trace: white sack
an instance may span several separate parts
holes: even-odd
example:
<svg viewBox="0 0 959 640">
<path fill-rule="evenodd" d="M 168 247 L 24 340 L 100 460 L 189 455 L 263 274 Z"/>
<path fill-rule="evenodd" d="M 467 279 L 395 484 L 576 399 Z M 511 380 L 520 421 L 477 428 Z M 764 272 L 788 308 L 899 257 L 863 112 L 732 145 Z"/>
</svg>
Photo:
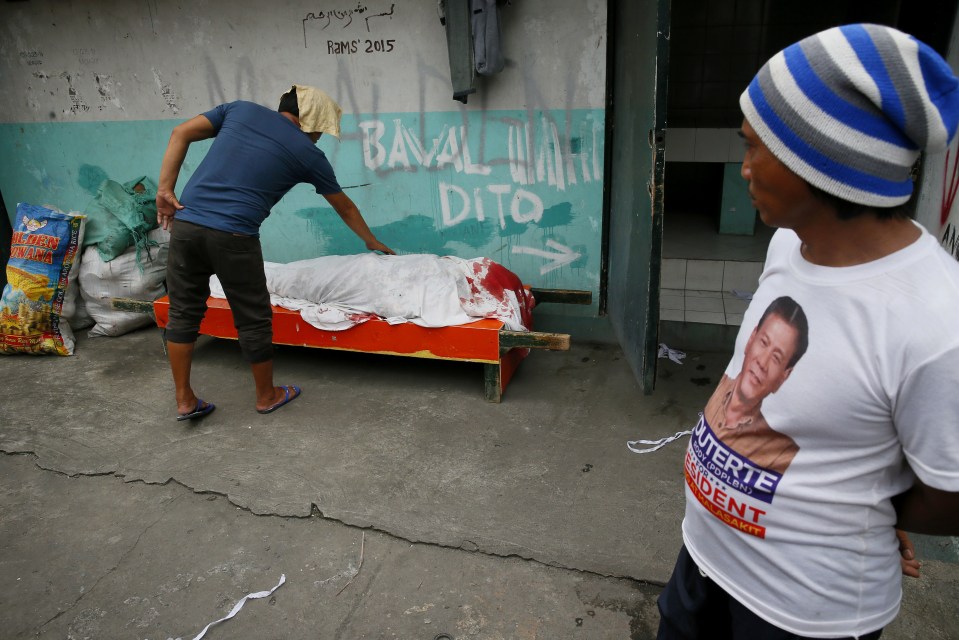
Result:
<svg viewBox="0 0 959 640">
<path fill-rule="evenodd" d="M 140 252 L 140 261 L 143 271 L 137 265 L 136 247 L 131 247 L 122 254 L 109 262 L 104 262 L 100 257 L 95 246 L 88 247 L 84 252 L 80 270 L 80 292 L 89 314 L 96 323 L 89 336 L 118 336 L 136 329 L 154 324 L 153 318 L 148 314 L 114 310 L 111 306 L 111 299 L 115 297 L 151 301 L 165 294 L 164 284 L 169 243 L 169 232 L 159 228 L 148 232 L 148 238 L 160 244 Z"/>
</svg>

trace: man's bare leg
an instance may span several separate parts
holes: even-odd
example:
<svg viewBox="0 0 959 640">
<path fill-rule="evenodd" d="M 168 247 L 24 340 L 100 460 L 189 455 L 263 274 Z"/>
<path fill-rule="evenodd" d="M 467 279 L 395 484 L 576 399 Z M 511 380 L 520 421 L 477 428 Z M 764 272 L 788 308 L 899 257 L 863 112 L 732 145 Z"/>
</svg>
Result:
<svg viewBox="0 0 959 640">
<path fill-rule="evenodd" d="M 197 407 L 198 399 L 191 387 L 191 373 L 192 359 L 195 343 L 177 343 L 167 341 L 167 347 L 168 355 L 175 387 L 175 392 L 178 414 L 183 415 L 193 412 Z"/>
<path fill-rule="evenodd" d="M 286 392 L 285 388 L 273 386 L 273 364 L 272 360 L 262 362 L 251 365 L 256 391 L 256 410 L 262 410 L 267 409 L 285 398 Z"/>
</svg>

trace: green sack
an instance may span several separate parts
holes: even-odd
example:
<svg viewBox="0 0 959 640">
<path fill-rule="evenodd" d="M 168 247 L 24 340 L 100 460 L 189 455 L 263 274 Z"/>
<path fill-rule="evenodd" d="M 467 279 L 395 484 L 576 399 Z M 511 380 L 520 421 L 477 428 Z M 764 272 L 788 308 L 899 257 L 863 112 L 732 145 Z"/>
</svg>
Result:
<svg viewBox="0 0 959 640">
<path fill-rule="evenodd" d="M 149 231 L 158 227 L 155 201 L 157 185 L 147 177 L 142 176 L 123 184 L 110 180 L 102 181 L 95 199 L 88 204 L 84 213 L 88 216 L 84 246 L 97 245 L 98 252 L 103 262 L 109 262 L 132 246 L 137 246 L 138 265 L 140 252 L 152 244 L 146 236 Z"/>
</svg>

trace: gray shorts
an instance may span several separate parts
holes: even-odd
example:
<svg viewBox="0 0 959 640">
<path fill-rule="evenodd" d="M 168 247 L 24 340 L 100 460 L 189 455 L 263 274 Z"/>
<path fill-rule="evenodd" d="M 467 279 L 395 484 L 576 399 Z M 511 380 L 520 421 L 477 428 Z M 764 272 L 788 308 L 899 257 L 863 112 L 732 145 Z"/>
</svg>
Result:
<svg viewBox="0 0 959 640">
<path fill-rule="evenodd" d="M 166 336 L 168 341 L 176 343 L 193 343 L 197 339 L 200 324 L 207 309 L 206 302 L 210 292 L 209 279 L 214 273 L 218 276 L 232 311 L 241 349 L 245 359 L 253 364 L 270 360 L 273 356 L 272 333 L 272 310 L 266 283 L 261 247 L 258 237 L 241 235 L 212 229 L 181 220 L 176 220 L 172 226 L 167 269 L 167 282 L 170 304 Z"/>
</svg>

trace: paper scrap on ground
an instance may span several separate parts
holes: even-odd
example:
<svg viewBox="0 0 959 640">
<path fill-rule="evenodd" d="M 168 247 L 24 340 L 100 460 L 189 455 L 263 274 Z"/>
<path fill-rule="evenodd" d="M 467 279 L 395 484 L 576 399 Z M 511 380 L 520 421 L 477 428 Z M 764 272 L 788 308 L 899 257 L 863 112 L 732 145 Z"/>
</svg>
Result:
<svg viewBox="0 0 959 640">
<path fill-rule="evenodd" d="M 753 296 L 752 292 L 738 290 L 736 289 L 732 289 L 731 292 L 733 296 L 739 299 L 747 301 L 751 301 Z"/>
<path fill-rule="evenodd" d="M 657 440 L 648 440 L 638 439 L 640 440 L 627 441 L 627 446 L 632 452 L 640 454 L 655 452 L 667 444 L 687 435 L 693 434 L 691 430 L 677 432 L 673 435 Z M 634 445 L 648 445 L 647 448 L 640 449 Z"/>
<path fill-rule="evenodd" d="M 671 349 L 664 343 L 660 343 L 659 347 L 658 356 L 660 358 L 666 358 L 678 364 L 683 364 L 683 360 L 686 356 L 686 353 L 678 350 Z"/>
<path fill-rule="evenodd" d="M 197 635 L 192 640 L 201 640 L 210 628 L 218 624 L 235 616 L 243 607 L 247 600 L 252 599 L 259 599 L 267 597 L 271 595 L 281 586 L 285 583 L 285 574 L 281 574 L 279 581 L 275 587 L 268 591 L 264 591 L 252 593 L 245 596 L 238 602 L 234 606 L 227 616 L 210 623 Z"/>
</svg>

